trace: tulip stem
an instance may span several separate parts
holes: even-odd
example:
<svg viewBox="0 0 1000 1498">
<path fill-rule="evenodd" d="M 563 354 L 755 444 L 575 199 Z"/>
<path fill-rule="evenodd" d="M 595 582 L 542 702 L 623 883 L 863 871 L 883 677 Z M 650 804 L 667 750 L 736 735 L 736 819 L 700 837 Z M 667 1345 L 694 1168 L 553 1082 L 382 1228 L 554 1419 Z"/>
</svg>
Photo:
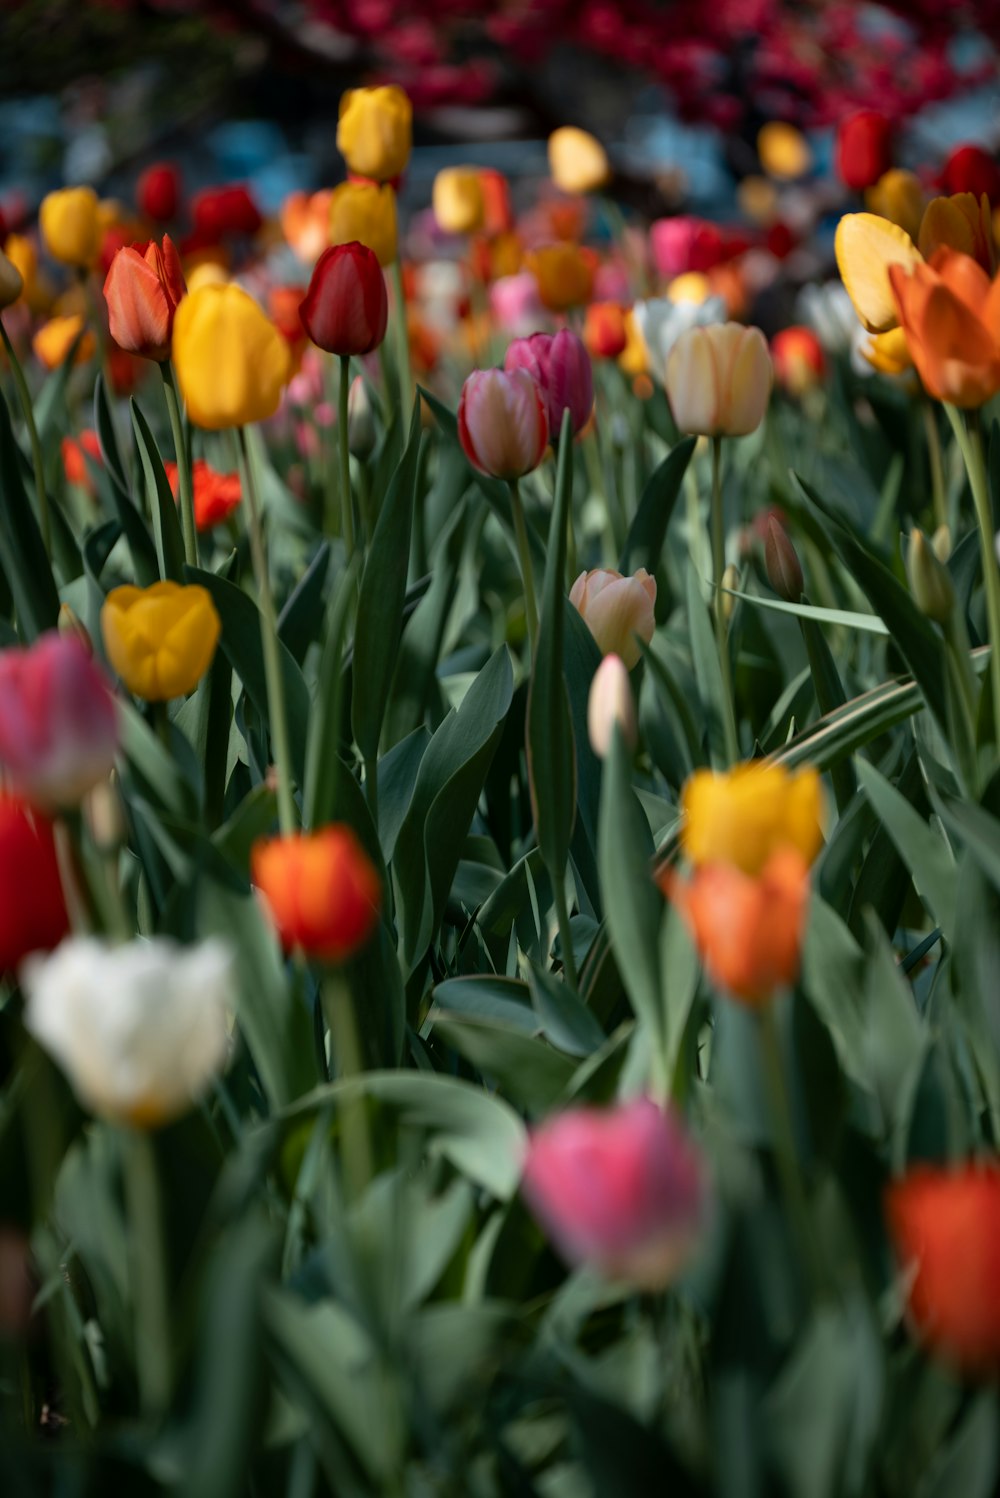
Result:
<svg viewBox="0 0 1000 1498">
<path fill-rule="evenodd" d="M 350 383 L 350 355 L 341 355 L 339 360 L 340 366 L 338 416 L 338 441 L 339 449 L 342 532 L 348 564 L 353 556 L 355 547 L 353 500 L 351 484 L 348 426 L 348 410 Z"/>
<path fill-rule="evenodd" d="M 725 538 L 721 473 L 722 440 L 718 435 L 710 438 L 712 473 L 711 502 L 711 539 L 715 596 L 714 615 L 716 638 L 725 698 L 724 721 L 727 755 L 732 765 L 740 758 L 735 713 L 733 684 L 728 641 L 728 629 L 723 602 L 722 584 L 725 567 Z"/>
<path fill-rule="evenodd" d="M 282 835 L 287 836 L 294 832 L 297 822 L 291 784 L 290 747 L 285 706 L 280 644 L 277 632 L 277 619 L 270 583 L 262 527 L 255 457 L 245 427 L 239 427 L 239 439 L 245 491 L 247 497 L 251 551 L 259 598 L 262 643 L 271 737 L 277 775 L 277 794 L 279 825 Z"/>
<path fill-rule="evenodd" d="M 825 1282 L 825 1275 L 810 1220 L 807 1200 L 797 1160 L 794 1134 L 773 998 L 758 1010 L 760 1048 L 771 1115 L 773 1151 L 787 1211 L 802 1254 L 807 1275 L 814 1293 L 819 1293 Z"/>
<path fill-rule="evenodd" d="M 530 660 L 534 659 L 538 630 L 538 617 L 529 542 L 518 480 L 513 478 L 509 483 L 516 542 L 524 591 L 525 613 L 528 636 Z"/>
<path fill-rule="evenodd" d="M 165 360 L 159 364 L 162 379 L 170 424 L 177 468 L 185 562 L 194 567 L 200 566 L 194 504 L 192 468 L 189 449 L 184 435 L 183 424 L 175 380 L 170 360 Z"/>
<path fill-rule="evenodd" d="M 338 1080 L 348 1081 L 364 1072 L 353 993 L 344 975 L 338 970 L 330 970 L 323 983 L 322 994 L 323 1007 L 331 1034 L 334 1063 Z M 364 1097 L 357 1095 L 344 1099 L 341 1130 L 345 1173 L 350 1197 L 357 1201 L 373 1176 L 372 1156 Z"/>
<path fill-rule="evenodd" d="M 394 330 L 398 368 L 399 392 L 403 422 L 408 423 L 413 401 L 413 393 L 411 384 L 409 342 L 401 258 L 398 252 L 392 267 L 394 291 Z"/>
<path fill-rule="evenodd" d="M 40 529 L 47 555 L 51 556 L 51 523 L 48 497 L 45 483 L 43 457 L 30 394 L 21 365 L 2 319 L 0 317 L 0 332 L 10 365 L 31 447 Z"/>
<path fill-rule="evenodd" d="M 928 453 L 932 491 L 933 510 L 936 527 L 946 526 L 948 520 L 946 491 L 944 479 L 941 444 L 934 404 L 925 397 L 921 401 Z"/>
<path fill-rule="evenodd" d="M 162 1412 L 168 1404 L 171 1384 L 170 1310 L 168 1301 L 161 1201 L 154 1150 L 148 1134 L 138 1129 L 128 1129 L 124 1141 L 124 1173 L 129 1232 L 132 1294 L 135 1308 L 135 1350 L 137 1371 L 143 1408 L 149 1414 Z"/>
<path fill-rule="evenodd" d="M 995 751 L 1000 755 L 1000 569 L 994 547 L 994 530 L 979 411 L 965 412 L 965 421 L 956 407 L 946 403 L 945 408 L 963 457 L 970 482 L 979 530 L 990 647 L 990 675 Z"/>
</svg>

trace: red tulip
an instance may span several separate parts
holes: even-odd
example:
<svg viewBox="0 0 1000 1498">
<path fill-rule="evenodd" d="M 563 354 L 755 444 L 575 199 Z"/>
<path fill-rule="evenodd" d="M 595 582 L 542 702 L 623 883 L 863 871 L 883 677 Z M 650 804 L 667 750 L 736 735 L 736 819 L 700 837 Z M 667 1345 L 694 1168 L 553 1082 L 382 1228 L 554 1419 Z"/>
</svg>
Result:
<svg viewBox="0 0 1000 1498">
<path fill-rule="evenodd" d="M 261 214 L 248 189 L 241 185 L 205 189 L 192 199 L 191 208 L 195 234 L 204 243 L 215 243 L 229 235 L 254 235 L 263 223 Z"/>
<path fill-rule="evenodd" d="M 254 844 L 251 857 L 252 878 L 265 900 L 286 952 L 299 948 L 309 956 L 328 962 L 343 962 L 369 940 L 378 922 L 381 900 L 379 875 L 353 830 L 347 825 L 330 825 L 317 832 L 281 836 Z"/>
<path fill-rule="evenodd" d="M 778 332 L 771 341 L 771 354 L 776 378 L 779 385 L 793 396 L 799 397 L 823 381 L 826 371 L 826 360 L 822 345 L 811 328 L 804 326 L 791 326 Z"/>
<path fill-rule="evenodd" d="M 504 368 L 508 373 L 515 369 L 525 369 L 537 383 L 545 402 L 550 435 L 555 439 L 561 430 L 564 409 L 570 411 L 572 435 L 577 434 L 589 420 L 594 404 L 593 377 L 589 354 L 579 337 L 567 328 L 554 335 L 538 333 L 511 343 L 505 357 Z"/>
<path fill-rule="evenodd" d="M 204 459 L 195 459 L 192 470 L 195 524 L 199 533 L 208 531 L 226 520 L 240 504 L 242 495 L 239 473 L 234 472 L 226 474 L 215 471 Z M 176 500 L 179 490 L 178 470 L 176 462 L 164 462 L 164 468 Z"/>
<path fill-rule="evenodd" d="M 140 175 L 136 188 L 136 201 L 141 214 L 160 223 L 171 222 L 177 215 L 180 193 L 180 177 L 177 168 L 170 163 L 160 162 L 151 165 Z"/>
<path fill-rule="evenodd" d="M 837 131 L 836 148 L 836 171 L 842 182 L 849 188 L 859 191 L 874 184 L 891 167 L 891 123 L 885 116 L 873 110 L 860 110 L 842 120 Z"/>
<path fill-rule="evenodd" d="M 103 467 L 103 458 L 97 433 L 92 429 L 83 429 L 78 440 L 70 436 L 63 437 L 61 444 L 61 454 L 64 471 L 67 482 L 80 486 L 92 494 L 95 492 L 93 480 L 87 462 L 87 458 Z"/>
<path fill-rule="evenodd" d="M 169 358 L 174 316 L 177 306 L 187 291 L 177 251 L 169 237 L 165 235 L 161 247 L 153 241 L 143 248 L 135 246 L 119 250 L 113 260 L 104 285 L 104 294 L 108 308 L 110 334 L 119 347 L 130 353 L 162 362 Z"/>
<path fill-rule="evenodd" d="M 545 451 L 549 434 L 545 403 L 539 385 L 525 369 L 516 369 L 510 372 L 490 369 L 473 372 L 464 382 L 458 410 L 458 428 L 461 445 L 471 464 L 480 471 L 505 480 L 517 479 L 537 467 Z"/>
<path fill-rule="evenodd" d="M 343 356 L 368 354 L 382 342 L 387 328 L 388 306 L 384 277 L 377 257 L 371 249 L 355 240 L 325 250 L 318 260 L 300 309 L 302 324 L 313 343 L 328 352 Z"/>
<path fill-rule="evenodd" d="M 14 797 L 0 792 L 0 973 L 16 970 L 23 958 L 33 951 L 51 951 L 70 930 L 51 824 Z"/>
<path fill-rule="evenodd" d="M 584 332 L 584 341 L 589 352 L 594 358 L 616 359 L 624 350 L 628 342 L 625 309 L 619 302 L 613 301 L 592 302 L 586 309 Z"/>
<path fill-rule="evenodd" d="M 984 192 L 993 207 L 1000 206 L 1000 168 L 992 156 L 976 145 L 964 145 L 955 149 L 948 158 L 942 172 L 943 182 L 948 194 L 954 195 L 970 191 L 978 200 Z"/>
</svg>

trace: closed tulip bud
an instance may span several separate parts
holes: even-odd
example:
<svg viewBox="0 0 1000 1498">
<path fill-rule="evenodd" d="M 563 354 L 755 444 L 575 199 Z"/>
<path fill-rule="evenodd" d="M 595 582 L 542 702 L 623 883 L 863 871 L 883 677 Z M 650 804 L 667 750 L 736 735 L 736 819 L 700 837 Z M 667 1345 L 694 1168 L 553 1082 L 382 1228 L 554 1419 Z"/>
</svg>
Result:
<svg viewBox="0 0 1000 1498">
<path fill-rule="evenodd" d="M 545 403 L 538 385 L 525 370 L 504 371 L 492 369 L 473 372 L 464 382 L 458 409 L 458 431 L 463 452 L 475 468 L 494 477 L 512 481 L 538 467 L 547 446 L 549 434 Z"/>
<path fill-rule="evenodd" d="M 337 148 L 344 158 L 351 173 L 378 182 L 392 181 L 403 172 L 409 160 L 412 144 L 412 105 L 404 90 L 396 85 L 347 90 L 341 96 L 336 140 Z"/>
<path fill-rule="evenodd" d="M 912 532 L 907 560 L 907 569 L 911 592 L 918 607 L 925 616 L 938 624 L 945 625 L 950 619 L 955 605 L 955 592 L 950 573 L 937 557 L 932 546 L 928 544 L 922 531 L 917 529 Z"/>
<path fill-rule="evenodd" d="M 20 297 L 24 289 L 24 279 L 18 267 L 0 249 L 0 311 L 14 304 Z"/>
<path fill-rule="evenodd" d="M 21 971 L 26 998 L 25 1025 L 66 1074 L 82 1104 L 97 1116 L 143 1128 L 156 1128 L 188 1112 L 224 1065 L 229 1053 L 228 1016 L 236 996 L 230 949 L 214 939 L 186 949 L 167 938 L 136 939 L 116 947 L 94 937 L 73 937 L 48 958 L 33 958 Z"/>
<path fill-rule="evenodd" d="M 182 586 L 170 581 L 160 581 L 144 589 L 128 585 L 111 590 L 101 609 L 101 626 L 107 658 L 130 692 L 148 701 L 165 701 L 192 692 L 212 662 L 222 625 L 209 592 L 199 585 Z"/>
<path fill-rule="evenodd" d="M 204 286 L 186 296 L 176 311 L 173 334 L 173 355 L 179 383 L 192 422 L 207 429 L 223 429 L 265 420 L 276 412 L 292 367 L 287 343 L 251 296 L 238 286 L 231 284 L 223 286 Z"/>
<path fill-rule="evenodd" d="M 552 179 L 562 191 L 575 195 L 598 191 L 610 181 L 611 170 L 607 155 L 599 141 L 584 130 L 567 126 L 554 131 L 548 139 L 548 158 Z"/>
<path fill-rule="evenodd" d="M 15 793 L 46 809 L 77 806 L 88 791 L 111 772 L 118 746 L 117 710 L 107 680 L 77 636 L 52 632 L 43 635 L 28 649 L 12 648 L 0 652 L 0 770 Z"/>
<path fill-rule="evenodd" d="M 32 341 L 32 349 L 42 365 L 49 370 L 54 370 L 65 363 L 76 345 L 74 364 L 85 363 L 93 354 L 97 345 L 93 333 L 85 328 L 83 317 L 78 314 L 51 318 L 37 330 Z"/>
<path fill-rule="evenodd" d="M 822 383 L 826 373 L 826 360 L 822 346 L 816 334 L 807 326 L 791 326 L 777 333 L 770 344 L 776 382 L 793 398 L 800 398 Z"/>
<path fill-rule="evenodd" d="M 152 163 L 139 177 L 136 188 L 136 201 L 141 214 L 159 223 L 169 223 L 177 216 L 180 196 L 180 175 L 176 167 L 168 162 Z"/>
<path fill-rule="evenodd" d="M 591 416 L 594 402 L 593 374 L 589 356 L 583 343 L 572 330 L 564 329 L 554 335 L 536 333 L 527 338 L 515 340 L 508 347 L 504 362 L 504 370 L 524 369 L 534 378 L 543 395 L 550 434 L 555 440 L 561 431 L 564 410 L 569 410 L 573 436 L 581 431 Z"/>
<path fill-rule="evenodd" d="M 75 637 L 85 649 L 88 656 L 93 657 L 93 642 L 89 630 L 70 605 L 63 603 L 60 608 L 57 620 L 57 629 L 61 635 Z"/>
<path fill-rule="evenodd" d="M 196 194 L 191 203 L 191 212 L 196 235 L 205 243 L 215 243 L 228 236 L 248 236 L 256 234 L 263 222 L 260 210 L 248 188 L 240 183 L 217 188 L 207 188 Z"/>
<path fill-rule="evenodd" d="M 837 131 L 835 156 L 837 173 L 844 185 L 856 191 L 862 190 L 876 182 L 888 169 L 891 163 L 891 125 L 887 118 L 876 111 L 867 109 L 858 111 L 842 120 Z"/>
<path fill-rule="evenodd" d="M 637 725 L 635 704 L 627 669 L 619 656 L 613 653 L 605 655 L 593 678 L 588 698 L 587 720 L 589 740 L 594 753 L 602 760 L 609 752 L 613 731 L 616 723 L 628 748 L 634 751 L 637 741 Z"/>
<path fill-rule="evenodd" d="M 357 241 L 372 250 L 383 268 L 392 264 L 397 258 L 397 216 L 395 191 L 387 184 L 381 186 L 370 182 L 347 182 L 339 185 L 331 195 L 329 207 L 329 241 L 334 246 Z"/>
<path fill-rule="evenodd" d="M 644 1097 L 606 1109 L 574 1108 L 555 1116 L 532 1132 L 524 1165 L 522 1190 L 531 1209 L 565 1260 L 572 1265 L 590 1265 L 608 1278 L 625 1280 L 646 1291 L 662 1290 L 676 1277 L 694 1250 L 706 1216 L 707 1188 L 702 1160 L 673 1113 Z"/>
<path fill-rule="evenodd" d="M 935 530 L 931 539 L 931 546 L 938 561 L 945 565 L 948 561 L 952 550 L 951 532 L 947 524 L 941 524 Z"/>
<path fill-rule="evenodd" d="M 799 603 L 804 590 L 804 578 L 800 561 L 785 529 L 772 514 L 768 519 L 764 547 L 765 565 L 768 581 L 779 598 L 789 603 Z"/>
<path fill-rule="evenodd" d="M 364 380 L 361 376 L 356 376 L 351 385 L 348 402 L 348 440 L 349 450 L 352 455 L 362 461 L 371 456 L 376 442 L 376 434 L 372 406 Z"/>
<path fill-rule="evenodd" d="M 384 276 L 375 252 L 363 244 L 351 242 L 326 249 L 317 262 L 300 309 L 302 325 L 313 343 L 327 352 L 341 356 L 362 356 L 377 348 L 386 334 L 388 305 Z"/>
<path fill-rule="evenodd" d="M 579 574 L 569 594 L 570 601 L 582 616 L 603 654 L 617 654 L 629 671 L 636 665 L 641 653 L 638 639 L 649 644 L 655 628 L 654 608 L 657 590 L 655 579 L 641 567 L 633 576 L 625 576 L 613 570 L 597 569 Z"/>
<path fill-rule="evenodd" d="M 691 328 L 680 335 L 667 360 L 665 386 L 676 425 L 682 432 L 711 436 L 738 436 L 752 433 L 762 422 L 770 398 L 773 370 L 766 340 L 759 329 L 728 323 Z"/>
<path fill-rule="evenodd" d="M 526 258 L 527 268 L 535 277 L 541 302 L 550 311 L 561 312 L 586 304 L 593 293 L 594 269 L 592 258 L 579 246 L 573 243 L 557 243 L 538 247 L 531 251 Z"/>
<path fill-rule="evenodd" d="M 780 765 L 749 761 L 726 772 L 696 771 L 683 788 L 680 807 L 684 816 L 681 834 L 682 847 L 689 861 L 698 868 L 707 864 L 730 864 L 749 875 L 757 876 L 775 851 L 786 846 L 794 848 L 808 865 L 813 861 L 822 844 L 822 793 L 819 775 L 812 767 L 791 773 Z"/>
<path fill-rule="evenodd" d="M 624 308 L 619 303 L 611 302 L 590 303 L 586 310 L 583 340 L 593 358 L 615 359 L 625 350 L 628 339 Z"/>
<path fill-rule="evenodd" d="M 898 225 L 914 240 L 920 230 L 923 213 L 923 189 L 919 179 L 914 173 L 900 169 L 891 169 L 880 177 L 865 193 L 865 203 L 868 210 Z"/>
<path fill-rule="evenodd" d="M 69 920 L 63 892 L 52 826 L 46 818 L 5 791 L 0 790 L 0 974 L 15 972 L 28 953 L 52 950 L 69 931 Z"/>
<path fill-rule="evenodd" d="M 737 600 L 735 595 L 739 588 L 740 580 L 740 573 L 738 567 L 731 563 L 724 568 L 720 582 L 721 599 L 719 604 L 724 622 L 728 624 L 731 620 L 735 611 Z"/>
<path fill-rule="evenodd" d="M 251 852 L 252 881 L 259 888 L 286 951 L 302 950 L 308 957 L 335 964 L 345 961 L 369 941 L 378 923 L 381 905 L 381 888 L 378 873 L 351 827 L 337 823 L 313 833 L 292 834 L 258 842 Z"/>
<path fill-rule="evenodd" d="M 98 850 L 104 854 L 112 853 L 123 846 L 127 840 L 128 828 L 124 807 L 116 774 L 112 773 L 108 780 L 97 784 L 83 802 L 84 814 L 91 837 Z"/>
<path fill-rule="evenodd" d="M 992 277 L 995 266 L 993 227 L 989 199 L 984 196 L 978 199 L 971 193 L 962 193 L 951 197 L 934 198 L 928 205 L 919 227 L 918 250 L 925 260 L 930 261 L 936 250 L 945 247 L 970 256 Z"/>
<path fill-rule="evenodd" d="M 162 247 L 151 241 L 143 252 L 134 247 L 121 248 L 114 256 L 103 287 L 108 310 L 110 335 L 121 348 L 135 355 L 162 362 L 169 358 L 175 311 L 187 291 L 180 261 L 170 237 L 164 235 Z"/>
<path fill-rule="evenodd" d="M 100 246 L 101 230 L 98 196 L 91 187 L 75 187 L 52 192 L 44 198 L 39 210 L 39 225 L 46 248 L 53 258 L 63 263 L 79 267 L 88 267 L 96 260 Z"/>
<path fill-rule="evenodd" d="M 485 206 L 479 169 L 472 167 L 451 167 L 440 170 L 434 179 L 432 201 L 434 216 L 439 227 L 445 234 L 470 234 L 481 228 L 484 220 Z"/>
</svg>

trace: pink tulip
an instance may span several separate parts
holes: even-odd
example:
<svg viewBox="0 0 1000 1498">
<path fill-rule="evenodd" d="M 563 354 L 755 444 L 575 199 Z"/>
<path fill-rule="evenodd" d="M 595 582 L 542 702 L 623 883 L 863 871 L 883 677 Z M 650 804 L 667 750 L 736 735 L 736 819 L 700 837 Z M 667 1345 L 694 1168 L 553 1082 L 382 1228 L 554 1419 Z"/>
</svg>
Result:
<svg viewBox="0 0 1000 1498">
<path fill-rule="evenodd" d="M 613 570 L 596 569 L 579 575 L 569 594 L 570 601 L 582 615 L 603 654 L 616 653 L 629 671 L 635 666 L 641 653 L 636 636 L 648 644 L 655 628 L 654 607 L 656 596 L 656 580 L 641 567 L 634 575 L 627 577 Z"/>
<path fill-rule="evenodd" d="M 471 373 L 464 383 L 458 409 L 458 428 L 462 448 L 470 462 L 480 471 L 501 479 L 514 480 L 538 467 L 548 442 L 548 423 L 543 398 L 535 381 L 524 369 L 508 372 L 490 369 Z"/>
<path fill-rule="evenodd" d="M 536 333 L 527 338 L 516 340 L 508 347 L 504 363 L 505 370 L 524 369 L 536 380 L 545 401 L 550 433 L 555 440 L 561 429 L 564 410 L 570 410 L 572 434 L 576 435 L 588 421 L 594 404 L 593 376 L 590 357 L 581 339 L 567 328 L 553 335 Z"/>
<path fill-rule="evenodd" d="M 519 336 L 536 327 L 545 314 L 539 297 L 537 280 L 529 271 L 499 278 L 490 285 L 489 293 L 492 315 L 499 328 L 511 337 Z"/>
<path fill-rule="evenodd" d="M 0 772 L 15 793 L 42 809 L 73 806 L 112 770 L 119 739 L 115 701 L 106 679 L 77 635 L 45 634 L 29 649 L 12 648 L 0 652 Z"/>
<path fill-rule="evenodd" d="M 658 275 L 667 280 L 689 271 L 707 272 L 726 258 L 726 245 L 724 233 L 716 224 L 694 217 L 684 215 L 657 220 L 651 225 L 649 233 L 652 256 Z"/>
<path fill-rule="evenodd" d="M 590 1263 L 608 1277 L 625 1279 L 646 1290 L 660 1290 L 674 1278 L 692 1251 L 705 1215 L 706 1185 L 700 1157 L 676 1117 L 645 1097 L 605 1110 L 589 1108 L 574 1109 L 553 1117 L 532 1134 L 522 1177 L 522 1189 L 527 1202 L 563 1257 L 572 1265 Z"/>
</svg>

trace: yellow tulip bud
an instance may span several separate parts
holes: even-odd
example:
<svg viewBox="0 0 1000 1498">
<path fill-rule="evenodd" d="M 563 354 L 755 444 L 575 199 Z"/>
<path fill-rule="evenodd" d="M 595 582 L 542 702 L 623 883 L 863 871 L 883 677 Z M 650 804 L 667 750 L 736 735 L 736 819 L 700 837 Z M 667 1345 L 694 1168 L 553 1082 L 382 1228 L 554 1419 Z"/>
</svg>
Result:
<svg viewBox="0 0 1000 1498">
<path fill-rule="evenodd" d="M 805 175 L 812 165 L 812 152 L 803 134 L 793 125 L 779 121 L 770 121 L 763 126 L 757 135 L 757 149 L 764 172 L 777 179 L 790 181 Z"/>
<path fill-rule="evenodd" d="M 773 369 L 767 343 L 760 330 L 733 323 L 691 327 L 681 334 L 669 353 L 665 373 L 665 387 L 676 425 L 682 432 L 713 436 L 739 436 L 754 432 L 763 419 L 771 393 Z"/>
<path fill-rule="evenodd" d="M 903 229 L 910 238 L 915 240 L 920 228 L 923 211 L 923 189 L 919 180 L 913 172 L 895 168 L 883 174 L 875 184 L 867 189 L 865 195 L 866 206 L 871 212 L 888 220 Z"/>
<path fill-rule="evenodd" d="M 348 90 L 341 96 L 336 144 L 352 173 L 379 182 L 385 182 L 400 176 L 408 163 L 412 143 L 412 105 L 404 90 L 396 85 Z"/>
<path fill-rule="evenodd" d="M 85 325 L 82 316 L 75 314 L 67 316 L 59 316 L 49 319 L 37 332 L 32 341 L 32 346 L 37 358 L 48 370 L 54 370 L 66 361 L 75 342 Z M 74 360 L 76 364 L 83 363 L 93 355 L 96 345 L 93 333 L 87 330 L 80 342 Z"/>
<path fill-rule="evenodd" d="M 115 588 L 107 597 L 101 611 L 101 629 L 109 662 L 130 691 L 148 701 L 163 701 L 190 694 L 209 667 L 221 632 L 221 621 L 208 590 L 198 585 L 181 586 L 171 581 L 160 581 L 144 589 L 129 585 Z"/>
<path fill-rule="evenodd" d="M 252 297 L 235 284 L 202 286 L 182 299 L 175 315 L 173 333 L 173 358 L 180 386 L 192 422 L 207 429 L 229 428 L 267 419 L 277 410 L 283 388 L 291 373 L 289 346 Z"/>
<path fill-rule="evenodd" d="M 684 785 L 681 801 L 684 818 L 682 842 L 686 856 L 696 866 L 719 863 L 734 865 L 750 876 L 758 875 L 773 853 L 784 846 L 794 848 L 810 864 L 822 845 L 822 792 L 819 774 L 810 768 L 790 773 L 781 765 L 750 761 L 726 772 L 698 771 Z"/>
<path fill-rule="evenodd" d="M 20 270 L 4 252 L 0 249 L 0 311 L 12 305 L 20 298 L 24 288 L 24 281 Z"/>
<path fill-rule="evenodd" d="M 332 192 L 330 203 L 330 245 L 336 245 L 358 241 L 374 252 L 383 268 L 393 264 L 397 255 L 397 220 L 395 191 L 387 184 L 345 182 Z"/>
<path fill-rule="evenodd" d="M 605 186 L 611 178 L 610 164 L 603 147 L 592 135 L 580 129 L 568 126 L 559 128 L 550 135 L 548 142 L 548 156 L 551 175 L 556 185 L 563 191 L 574 195 L 594 192 Z"/>
<path fill-rule="evenodd" d="M 454 234 L 470 234 L 482 227 L 484 215 L 484 202 L 479 170 L 473 167 L 450 167 L 438 172 L 434 180 L 432 197 L 434 216 L 442 232 Z"/>
<path fill-rule="evenodd" d="M 91 187 L 75 187 L 52 192 L 42 201 L 39 212 L 39 223 L 43 240 L 49 253 L 57 260 L 70 265 L 86 267 L 93 263 L 99 251 L 101 232 L 98 197 Z"/>
</svg>

